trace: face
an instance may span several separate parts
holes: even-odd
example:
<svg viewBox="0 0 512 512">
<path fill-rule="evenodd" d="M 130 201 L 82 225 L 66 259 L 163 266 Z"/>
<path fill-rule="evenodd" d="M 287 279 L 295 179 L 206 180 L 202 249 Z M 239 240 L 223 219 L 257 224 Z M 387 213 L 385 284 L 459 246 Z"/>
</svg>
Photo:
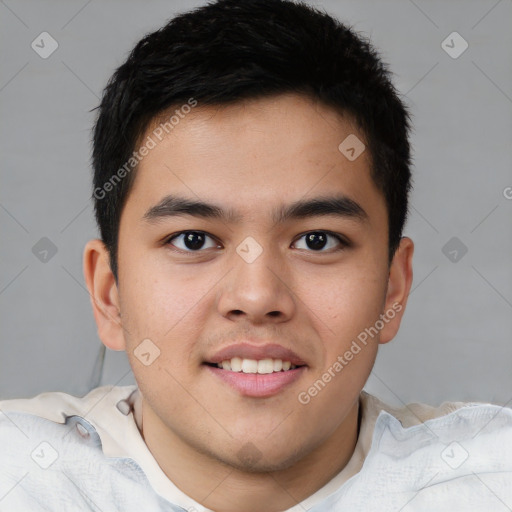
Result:
<svg viewBox="0 0 512 512">
<path fill-rule="evenodd" d="M 143 158 L 121 216 L 118 255 L 119 281 L 116 290 L 123 344 L 113 347 L 126 350 L 143 398 L 144 428 L 183 442 L 191 449 L 238 468 L 264 471 L 288 467 L 311 453 L 339 431 L 353 408 L 372 368 L 379 342 L 390 340 L 398 328 L 400 313 L 379 322 L 395 301 L 389 283 L 387 211 L 384 198 L 371 179 L 368 150 L 351 160 L 338 147 L 350 134 L 365 142 L 350 119 L 298 95 L 285 95 L 224 107 L 195 107 Z"/>
</svg>

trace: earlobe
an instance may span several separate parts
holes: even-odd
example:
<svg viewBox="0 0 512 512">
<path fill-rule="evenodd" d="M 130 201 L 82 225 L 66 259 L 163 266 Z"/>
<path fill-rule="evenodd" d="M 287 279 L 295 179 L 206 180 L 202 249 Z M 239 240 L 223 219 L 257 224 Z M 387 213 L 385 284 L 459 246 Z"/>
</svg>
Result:
<svg viewBox="0 0 512 512">
<path fill-rule="evenodd" d="M 412 262 L 414 249 L 413 241 L 407 237 L 403 237 L 391 263 L 389 275 L 387 292 L 383 314 L 389 319 L 380 333 L 380 343 L 383 344 L 392 340 L 398 331 L 403 316 L 413 280 Z"/>
<path fill-rule="evenodd" d="M 110 267 L 108 251 L 101 240 L 97 239 L 88 242 L 85 247 L 84 252 L 83 270 L 87 287 L 91 298 L 91 302 L 99 336 L 104 345 L 113 350 L 125 350 L 125 341 L 121 322 L 118 289 L 115 279 Z"/>
</svg>

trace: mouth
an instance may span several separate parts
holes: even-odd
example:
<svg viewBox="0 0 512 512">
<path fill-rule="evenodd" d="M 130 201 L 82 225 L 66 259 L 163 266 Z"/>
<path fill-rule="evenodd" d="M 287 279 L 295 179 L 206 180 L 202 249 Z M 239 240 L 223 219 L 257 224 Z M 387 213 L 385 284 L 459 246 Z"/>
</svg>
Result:
<svg viewBox="0 0 512 512">
<path fill-rule="evenodd" d="M 224 360 L 218 363 L 212 363 L 206 362 L 205 364 L 213 368 L 218 368 L 223 370 L 237 373 L 265 375 L 280 372 L 285 372 L 306 366 L 307 365 L 295 365 L 290 361 L 279 359 L 266 358 L 261 360 L 236 357 Z"/>
<path fill-rule="evenodd" d="M 266 398 L 277 394 L 288 388 L 304 374 L 308 366 L 304 360 L 293 351 L 279 344 L 274 343 L 256 344 L 254 340 L 246 340 L 225 347 L 214 354 L 204 361 L 202 365 L 216 381 L 227 387 L 231 391 L 235 390 L 237 394 L 245 397 Z"/>
</svg>

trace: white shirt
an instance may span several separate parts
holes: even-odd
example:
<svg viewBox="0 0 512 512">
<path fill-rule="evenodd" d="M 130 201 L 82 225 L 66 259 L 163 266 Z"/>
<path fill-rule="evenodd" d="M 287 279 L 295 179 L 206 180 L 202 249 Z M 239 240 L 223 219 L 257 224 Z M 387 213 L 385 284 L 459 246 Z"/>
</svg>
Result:
<svg viewBox="0 0 512 512">
<path fill-rule="evenodd" d="M 47 511 L 163 511 L 212 512 L 178 489 L 162 471 L 141 436 L 141 397 L 136 385 L 128 386 L 104 386 L 94 389 L 82 398 L 59 392 L 42 393 L 30 399 L 0 400 L 0 512 Z M 402 408 L 394 408 L 363 391 L 360 396 L 361 426 L 354 453 L 345 468 L 317 492 L 285 512 L 322 512 L 342 510 L 387 511 L 512 511 L 512 410 L 492 404 L 446 402 L 436 408 L 421 404 L 410 404 Z"/>
</svg>

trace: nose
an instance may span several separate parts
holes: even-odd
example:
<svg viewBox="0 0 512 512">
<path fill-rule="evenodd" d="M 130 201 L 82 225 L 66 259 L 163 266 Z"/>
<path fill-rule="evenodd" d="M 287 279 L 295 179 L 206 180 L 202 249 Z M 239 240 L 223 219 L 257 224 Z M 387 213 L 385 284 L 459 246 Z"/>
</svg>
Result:
<svg viewBox="0 0 512 512">
<path fill-rule="evenodd" d="M 254 261 L 247 261 L 237 253 L 233 253 L 232 270 L 222 282 L 222 287 L 218 296 L 217 306 L 220 314 L 233 321 L 244 321 L 259 324 L 271 322 L 276 323 L 288 321 L 293 317 L 296 307 L 296 301 L 294 296 L 292 279 L 283 262 L 269 250 L 265 249 Z"/>
</svg>

